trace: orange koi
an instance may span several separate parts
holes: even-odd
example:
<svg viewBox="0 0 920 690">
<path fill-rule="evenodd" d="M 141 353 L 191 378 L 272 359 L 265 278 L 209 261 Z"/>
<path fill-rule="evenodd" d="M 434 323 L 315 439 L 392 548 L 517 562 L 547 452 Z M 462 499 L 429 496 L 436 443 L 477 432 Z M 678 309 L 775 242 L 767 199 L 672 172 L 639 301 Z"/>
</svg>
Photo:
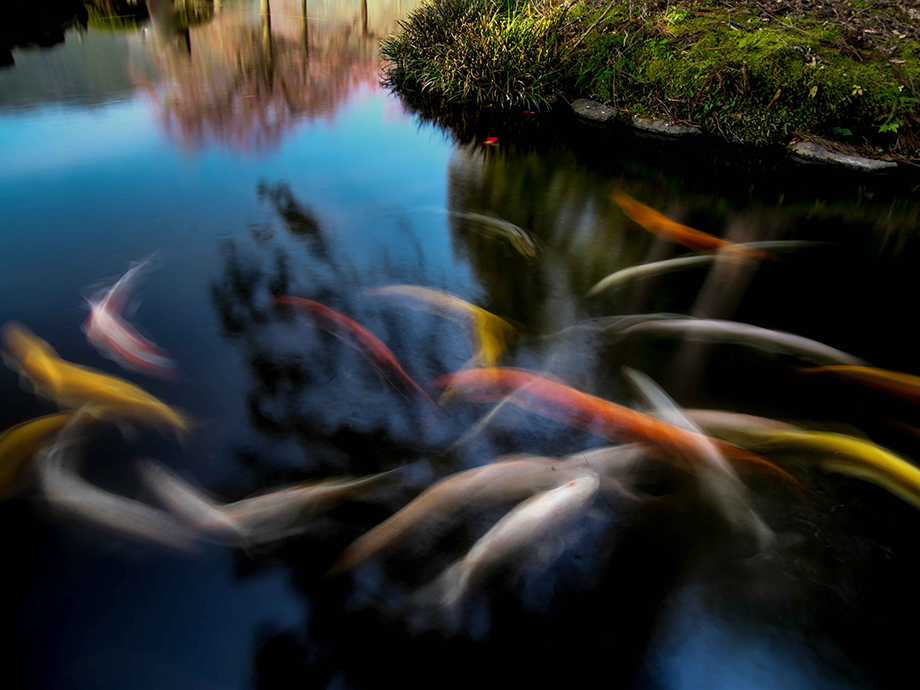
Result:
<svg viewBox="0 0 920 690">
<path fill-rule="evenodd" d="M 762 259 L 774 259 L 774 255 L 723 239 L 679 223 L 650 207 L 639 202 L 623 192 L 617 190 L 612 193 L 611 198 L 623 211 L 631 219 L 654 234 L 661 234 L 678 243 L 695 250 L 709 250 L 726 249 L 748 257 Z"/>
<path fill-rule="evenodd" d="M 420 395 L 432 405 L 438 407 L 430 397 L 404 370 L 388 347 L 372 333 L 350 318 L 320 303 L 308 299 L 289 296 L 274 297 L 276 303 L 292 305 L 306 309 L 326 327 L 333 332 L 338 331 L 344 332 L 354 344 L 367 353 L 375 363 L 394 371 L 405 384 Z"/>
<path fill-rule="evenodd" d="M 647 443 L 692 458 L 698 458 L 700 446 L 698 440 L 699 435 L 632 409 L 580 391 L 531 371 L 508 368 L 490 368 L 463 371 L 442 376 L 432 382 L 434 387 L 448 387 L 474 401 L 495 401 L 515 392 L 514 403 L 544 416 L 615 440 Z M 727 459 L 761 465 L 791 482 L 799 484 L 791 475 L 759 455 L 726 441 L 711 439 Z"/>
</svg>

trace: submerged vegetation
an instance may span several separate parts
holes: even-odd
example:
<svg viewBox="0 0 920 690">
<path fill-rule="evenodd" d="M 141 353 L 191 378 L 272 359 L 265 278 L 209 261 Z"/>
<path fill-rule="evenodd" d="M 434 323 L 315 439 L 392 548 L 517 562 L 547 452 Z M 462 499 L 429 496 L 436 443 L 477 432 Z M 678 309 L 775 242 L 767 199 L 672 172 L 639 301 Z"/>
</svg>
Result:
<svg viewBox="0 0 920 690">
<path fill-rule="evenodd" d="M 558 98 L 588 97 L 612 105 L 623 119 L 636 115 L 697 124 L 732 141 L 759 145 L 785 143 L 795 136 L 836 141 L 840 145 L 909 157 L 920 157 L 920 9 L 913 2 L 893 3 L 876 0 L 831 0 L 817 5 L 799 0 L 774 4 L 755 0 L 666 2 L 514 0 L 431 0 L 410 16 L 399 32 L 382 42 L 382 54 L 389 60 L 388 81 L 396 88 L 447 103 L 471 103 L 489 107 L 538 109 Z"/>
</svg>

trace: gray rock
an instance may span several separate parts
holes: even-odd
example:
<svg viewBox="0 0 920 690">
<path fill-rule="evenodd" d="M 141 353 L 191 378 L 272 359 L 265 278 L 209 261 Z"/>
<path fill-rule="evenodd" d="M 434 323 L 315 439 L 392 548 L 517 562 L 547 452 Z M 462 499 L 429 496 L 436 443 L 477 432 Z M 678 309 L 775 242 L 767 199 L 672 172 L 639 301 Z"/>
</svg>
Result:
<svg viewBox="0 0 920 690">
<path fill-rule="evenodd" d="M 702 132 L 700 127 L 692 125 L 684 125 L 666 122 L 662 120 L 652 120 L 635 116 L 632 121 L 633 127 L 666 135 L 679 136 L 696 135 Z"/>
<path fill-rule="evenodd" d="M 789 148 L 793 153 L 806 159 L 824 161 L 864 170 L 875 170 L 898 167 L 895 162 L 883 161 L 859 156 L 837 153 L 811 141 L 798 141 Z"/>
<path fill-rule="evenodd" d="M 616 111 L 610 107 L 598 102 L 586 99 L 578 99 L 571 103 L 572 109 L 580 116 L 599 122 L 606 122 L 615 117 Z"/>
</svg>

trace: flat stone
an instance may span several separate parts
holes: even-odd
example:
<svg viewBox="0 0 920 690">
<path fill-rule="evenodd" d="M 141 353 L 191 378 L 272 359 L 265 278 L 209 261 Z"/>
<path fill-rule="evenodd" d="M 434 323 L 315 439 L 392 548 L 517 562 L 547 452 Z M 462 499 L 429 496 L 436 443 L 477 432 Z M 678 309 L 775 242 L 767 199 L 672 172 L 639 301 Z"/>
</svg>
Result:
<svg viewBox="0 0 920 690">
<path fill-rule="evenodd" d="M 669 123 L 662 120 L 652 120 L 635 116 L 632 122 L 633 126 L 640 129 L 673 136 L 684 136 L 700 134 L 702 131 L 700 127 L 692 125 L 684 125 L 673 123 Z"/>
<path fill-rule="evenodd" d="M 581 116 L 599 122 L 606 122 L 611 119 L 616 115 L 615 109 L 598 102 L 587 99 L 578 99 L 571 103 L 572 110 Z"/>
<path fill-rule="evenodd" d="M 863 170 L 877 170 L 898 167 L 896 162 L 878 160 L 865 157 L 834 152 L 818 144 L 808 141 L 798 141 L 789 148 L 793 153 L 807 159 L 834 163 Z"/>
</svg>

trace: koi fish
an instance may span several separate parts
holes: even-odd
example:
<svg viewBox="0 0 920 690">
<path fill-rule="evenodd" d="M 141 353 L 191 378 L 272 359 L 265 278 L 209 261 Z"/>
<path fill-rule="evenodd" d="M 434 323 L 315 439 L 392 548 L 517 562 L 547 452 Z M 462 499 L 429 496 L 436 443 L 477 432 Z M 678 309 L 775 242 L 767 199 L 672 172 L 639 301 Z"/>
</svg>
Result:
<svg viewBox="0 0 920 690">
<path fill-rule="evenodd" d="M 176 364 L 165 351 L 142 336 L 123 318 L 122 313 L 130 293 L 131 286 L 141 272 L 149 263 L 149 259 L 132 266 L 105 294 L 98 298 L 86 299 L 92 312 L 82 328 L 91 344 L 104 356 L 115 361 L 123 367 L 161 378 L 174 378 L 176 373 Z"/>
<path fill-rule="evenodd" d="M 824 374 L 864 384 L 908 401 L 914 403 L 920 402 L 920 377 L 900 372 L 862 366 L 835 365 L 802 370 L 807 374 Z"/>
<path fill-rule="evenodd" d="M 478 540 L 464 557 L 445 571 L 432 586 L 442 607 L 453 608 L 459 605 L 475 586 L 504 563 L 526 556 L 530 551 L 545 545 L 547 541 L 570 529 L 591 506 L 598 492 L 599 482 L 596 476 L 588 474 L 571 480 L 562 485 L 529 498 L 509 512 Z"/>
<path fill-rule="evenodd" d="M 452 450 L 466 443 L 488 427 L 507 405 L 512 404 L 515 393 L 514 391 L 500 401 L 487 413 L 473 424 L 448 449 Z M 449 387 L 442 396 L 441 401 L 448 400 L 452 393 Z M 543 376 L 550 376 L 544 373 Z"/>
<path fill-rule="evenodd" d="M 796 428 L 771 428 L 766 424 L 775 420 L 751 421 L 763 419 L 744 415 L 737 415 L 738 426 L 732 427 L 730 417 L 712 418 L 713 423 L 709 425 L 702 423 L 709 411 L 695 411 L 695 415 L 710 434 L 726 435 L 740 431 L 754 447 L 768 449 L 788 449 L 823 453 L 817 460 L 818 466 L 826 471 L 838 473 L 875 483 L 920 510 L 920 468 L 888 450 L 869 441 L 838 433 L 812 431 Z"/>
<path fill-rule="evenodd" d="M 624 328 L 618 334 L 620 338 L 641 334 L 664 335 L 678 334 L 687 339 L 743 344 L 768 350 L 789 353 L 810 358 L 819 362 L 829 362 L 835 364 L 863 364 L 862 360 L 824 344 L 798 335 L 763 328 L 756 326 L 725 320 L 685 318 L 686 319 L 651 320 Z"/>
<path fill-rule="evenodd" d="M 752 537 L 759 548 L 763 549 L 775 541 L 775 536 L 754 510 L 747 495 L 745 486 L 714 443 L 651 378 L 633 369 L 625 368 L 624 373 L 645 399 L 666 422 L 692 433 L 690 437 L 696 445 L 696 455 L 702 462 L 696 473 L 703 493 L 721 513 L 734 530 Z"/>
<path fill-rule="evenodd" d="M 148 486 L 178 517 L 199 533 L 209 531 L 249 544 L 261 544 L 279 539 L 299 531 L 305 518 L 323 513 L 345 502 L 362 498 L 391 472 L 385 472 L 354 480 L 340 478 L 299 485 L 255 496 L 231 503 L 222 504 L 210 498 L 162 466 L 147 460 L 140 467 L 141 474 Z"/>
<path fill-rule="evenodd" d="M 169 428 L 179 435 L 189 432 L 190 423 L 185 416 L 139 387 L 119 378 L 63 360 L 50 345 L 20 323 L 6 323 L 0 331 L 6 349 L 5 356 L 8 365 L 19 372 L 22 377 L 29 380 L 37 393 L 45 395 L 61 407 L 75 408 L 89 405 L 96 416 L 127 419 Z"/>
<path fill-rule="evenodd" d="M 826 471 L 840 473 L 876 484 L 920 510 L 920 469 L 906 460 L 883 448 L 870 442 L 840 434 L 809 432 L 778 432 L 768 444 L 793 444 L 800 448 L 824 451 L 830 453 L 819 461 L 819 466 Z"/>
<path fill-rule="evenodd" d="M 649 444 L 662 450 L 676 452 L 679 456 L 698 459 L 699 446 L 694 433 L 608 400 L 587 394 L 534 372 L 507 367 L 463 371 L 442 376 L 431 383 L 436 387 L 454 386 L 458 392 L 475 401 L 494 401 L 516 391 L 517 395 L 512 400 L 515 404 L 552 419 L 616 440 Z M 725 441 L 715 440 L 717 446 L 727 459 L 757 464 L 793 483 L 799 483 L 787 473 L 760 456 Z"/>
<path fill-rule="evenodd" d="M 507 240 L 518 253 L 532 261 L 538 259 L 538 245 L 534 238 L 524 230 L 511 222 L 487 215 L 469 212 L 446 211 L 448 215 L 476 223 L 485 228 L 497 236 Z"/>
<path fill-rule="evenodd" d="M 61 431 L 73 415 L 72 411 L 43 416 L 14 426 L 0 434 L 0 498 L 10 495 L 28 472 L 29 461 L 49 440 L 51 436 Z"/>
<path fill-rule="evenodd" d="M 146 504 L 105 491 L 86 481 L 80 476 L 75 465 L 76 459 L 70 450 L 75 443 L 73 434 L 64 429 L 52 448 L 42 451 L 43 456 L 38 464 L 40 484 L 49 501 L 57 508 L 85 522 L 114 531 L 126 537 L 153 542 L 187 552 L 193 545 L 192 534 L 167 514 Z M 73 426 L 79 413 L 68 423 Z"/>
<path fill-rule="evenodd" d="M 438 314 L 455 321 L 460 317 L 472 323 L 474 328 L 474 346 L 477 351 L 475 356 L 485 366 L 494 366 L 505 349 L 514 332 L 514 328 L 510 323 L 479 307 L 469 303 L 445 291 L 421 286 L 407 285 L 396 285 L 368 290 L 366 294 L 374 296 L 403 296 L 419 300 Z"/>
<path fill-rule="evenodd" d="M 619 289 L 636 279 L 704 266 L 714 262 L 718 257 L 719 253 L 707 253 L 680 257 L 628 267 L 612 273 L 594 285 L 587 293 L 587 297 L 594 297 L 602 292 L 613 289 Z M 774 253 L 812 245 L 817 243 L 794 241 L 765 241 L 747 243 L 736 245 L 740 248 L 769 250 Z"/>
<path fill-rule="evenodd" d="M 801 431 L 800 427 L 777 420 L 746 414 L 717 410 L 708 410 L 691 409 L 683 411 L 695 423 L 711 435 L 731 441 L 740 445 L 744 445 L 756 442 L 770 432 L 783 431 Z"/>
<path fill-rule="evenodd" d="M 274 297 L 276 303 L 301 307 L 308 310 L 312 315 L 318 318 L 325 327 L 346 333 L 351 341 L 356 344 L 371 357 L 372 361 L 381 367 L 395 372 L 405 385 L 416 392 L 434 406 L 437 405 L 429 396 L 403 369 L 389 348 L 378 338 L 372 333 L 350 318 L 322 304 L 309 299 L 287 296 Z"/>
<path fill-rule="evenodd" d="M 614 191 L 610 197 L 619 206 L 628 217 L 652 233 L 663 235 L 676 242 L 695 250 L 727 249 L 753 258 L 770 259 L 775 257 L 765 252 L 740 245 L 679 223 L 659 212 L 639 202 L 621 191 Z"/>
<path fill-rule="evenodd" d="M 478 504 L 522 500 L 537 492 L 557 486 L 575 474 L 584 474 L 587 468 L 582 464 L 575 464 L 531 456 L 516 456 L 452 475 L 441 480 L 425 490 L 415 499 L 395 514 L 366 533 L 346 548 L 329 573 L 336 574 L 350 568 L 386 547 L 422 525 L 453 514 L 472 501 Z"/>
</svg>

